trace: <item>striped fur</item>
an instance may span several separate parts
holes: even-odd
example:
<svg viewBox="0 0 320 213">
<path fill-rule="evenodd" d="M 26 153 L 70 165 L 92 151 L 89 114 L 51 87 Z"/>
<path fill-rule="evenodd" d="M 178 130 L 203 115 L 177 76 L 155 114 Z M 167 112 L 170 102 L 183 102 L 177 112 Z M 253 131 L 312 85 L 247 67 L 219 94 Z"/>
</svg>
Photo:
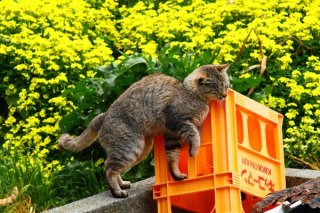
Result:
<svg viewBox="0 0 320 213">
<path fill-rule="evenodd" d="M 200 145 L 200 135 L 198 130 L 201 126 L 209 110 L 208 102 L 213 99 L 222 100 L 226 97 L 229 81 L 226 72 L 228 65 L 206 65 L 194 70 L 182 83 L 172 77 L 160 74 L 150 75 L 135 83 L 128 89 L 111 105 L 107 111 L 95 117 L 89 125 L 80 136 L 74 138 L 67 134 L 63 134 L 59 140 L 59 146 L 63 149 L 78 152 L 89 146 L 98 138 L 102 147 L 107 151 L 107 158 L 105 162 L 105 176 L 112 192 L 115 197 L 128 197 L 126 189 L 130 187 L 130 183 L 122 180 L 120 174 L 124 171 L 142 161 L 150 152 L 153 145 L 152 139 L 156 134 L 161 134 L 165 135 L 166 141 L 166 156 L 170 172 L 173 178 L 177 180 L 187 179 L 187 175 L 180 173 L 178 166 L 181 145 L 181 141 L 188 141 L 190 149 L 190 156 L 196 156 Z"/>
<path fill-rule="evenodd" d="M 14 201 L 17 197 L 19 192 L 17 187 L 14 187 L 10 196 L 6 198 L 2 199 L 0 199 L 0 206 L 6 206 L 14 202 Z"/>
</svg>

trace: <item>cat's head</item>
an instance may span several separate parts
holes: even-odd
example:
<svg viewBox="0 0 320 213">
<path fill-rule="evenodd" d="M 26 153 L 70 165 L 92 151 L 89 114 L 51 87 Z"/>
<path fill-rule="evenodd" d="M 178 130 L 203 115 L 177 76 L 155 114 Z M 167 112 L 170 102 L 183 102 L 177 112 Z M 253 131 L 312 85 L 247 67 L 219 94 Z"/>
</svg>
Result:
<svg viewBox="0 0 320 213">
<path fill-rule="evenodd" d="M 230 67 L 226 63 L 221 65 L 206 65 L 202 66 L 195 70 L 185 78 L 184 83 L 185 87 L 192 91 L 196 93 L 204 99 L 208 101 L 213 100 L 223 100 L 226 98 L 229 86 L 229 79 L 226 71 Z"/>
</svg>

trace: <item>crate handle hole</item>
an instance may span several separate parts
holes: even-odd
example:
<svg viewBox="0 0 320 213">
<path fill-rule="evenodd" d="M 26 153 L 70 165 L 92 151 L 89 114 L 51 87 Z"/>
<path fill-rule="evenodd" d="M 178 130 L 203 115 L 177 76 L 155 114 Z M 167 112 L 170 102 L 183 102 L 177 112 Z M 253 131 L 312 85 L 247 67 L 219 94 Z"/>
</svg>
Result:
<svg viewBox="0 0 320 213">
<path fill-rule="evenodd" d="M 242 144 L 244 139 L 243 123 L 243 119 L 242 112 L 238 109 L 236 109 L 236 114 L 237 130 L 237 137 L 238 143 Z"/>
<path fill-rule="evenodd" d="M 261 127 L 259 121 L 257 118 L 251 115 L 248 118 L 248 128 L 249 142 L 252 149 L 256 151 L 260 152 L 262 147 L 261 129 Z"/>
<path fill-rule="evenodd" d="M 276 137 L 276 132 L 277 130 L 275 126 L 270 124 L 267 124 L 266 127 L 266 140 L 268 153 L 270 156 L 270 157 L 274 158 L 278 157 L 276 155 Z"/>
</svg>

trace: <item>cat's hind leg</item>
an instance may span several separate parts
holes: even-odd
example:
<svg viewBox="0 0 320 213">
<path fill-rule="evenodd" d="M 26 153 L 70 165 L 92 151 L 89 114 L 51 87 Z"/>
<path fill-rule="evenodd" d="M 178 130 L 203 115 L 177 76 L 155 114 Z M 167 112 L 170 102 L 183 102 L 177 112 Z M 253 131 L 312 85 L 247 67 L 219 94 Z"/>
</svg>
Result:
<svg viewBox="0 0 320 213">
<path fill-rule="evenodd" d="M 121 189 L 129 189 L 131 186 L 131 182 L 130 181 L 126 181 L 122 180 L 122 179 L 121 175 L 119 175 L 117 180 L 119 185 Z"/>
<path fill-rule="evenodd" d="M 153 147 L 153 139 L 149 137 L 146 137 L 145 140 L 145 144 L 142 155 L 140 157 L 135 164 L 135 165 L 139 164 L 139 163 L 147 158 L 151 151 Z"/>
<path fill-rule="evenodd" d="M 109 168 L 107 168 L 105 172 L 106 179 L 109 185 L 110 189 L 111 192 L 114 197 L 120 198 L 124 198 L 128 196 L 128 192 L 125 190 L 121 189 L 121 188 L 118 182 L 118 178 L 120 177 L 120 173 Z"/>
<path fill-rule="evenodd" d="M 135 163 L 130 166 L 133 167 L 137 165 L 142 161 L 145 160 L 150 153 L 152 149 L 153 145 L 153 139 L 151 138 L 146 138 L 145 141 L 145 145 L 142 153 L 139 158 L 135 161 Z M 131 182 L 129 181 L 123 181 L 121 177 L 121 175 L 119 175 L 118 178 L 118 182 L 120 186 L 121 189 L 129 189 L 131 185 Z"/>
<path fill-rule="evenodd" d="M 187 178 L 188 176 L 185 174 L 180 172 L 179 167 L 178 168 L 180 154 L 181 144 L 181 138 L 176 137 L 167 135 L 165 135 L 165 145 L 166 157 L 168 165 L 169 171 L 172 177 L 176 180 L 182 180 Z"/>
<path fill-rule="evenodd" d="M 141 157 L 145 148 L 145 143 L 144 139 L 139 139 L 135 138 L 135 139 L 123 141 L 108 147 L 108 155 L 107 159 L 105 163 L 105 175 L 111 191 L 114 197 L 123 198 L 128 196 L 128 192 L 124 189 L 130 188 L 130 181 L 123 181 L 120 175 L 121 173 L 136 164 L 136 163 Z"/>
</svg>

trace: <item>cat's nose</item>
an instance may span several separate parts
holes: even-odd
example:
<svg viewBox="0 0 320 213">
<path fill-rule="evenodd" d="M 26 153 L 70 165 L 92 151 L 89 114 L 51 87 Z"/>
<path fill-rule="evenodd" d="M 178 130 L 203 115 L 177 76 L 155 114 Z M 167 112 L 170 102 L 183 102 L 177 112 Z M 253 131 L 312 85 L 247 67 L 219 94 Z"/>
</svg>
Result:
<svg viewBox="0 0 320 213">
<path fill-rule="evenodd" d="M 228 97 L 227 96 L 227 93 L 223 93 L 222 96 L 224 98 Z"/>
</svg>

